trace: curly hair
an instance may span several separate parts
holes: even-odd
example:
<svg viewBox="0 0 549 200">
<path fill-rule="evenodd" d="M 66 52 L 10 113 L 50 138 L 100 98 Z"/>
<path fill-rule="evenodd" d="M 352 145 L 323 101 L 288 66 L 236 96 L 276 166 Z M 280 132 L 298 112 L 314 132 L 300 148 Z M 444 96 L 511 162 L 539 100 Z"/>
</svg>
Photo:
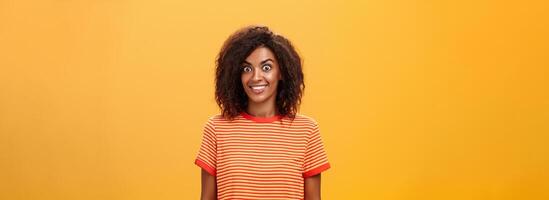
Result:
<svg viewBox="0 0 549 200">
<path fill-rule="evenodd" d="M 284 37 L 274 33 L 265 26 L 249 26 L 238 30 L 229 37 L 223 45 L 216 59 L 215 90 L 215 98 L 217 103 L 221 110 L 222 116 L 231 120 L 247 109 L 248 99 L 240 79 L 242 72 L 241 66 L 247 57 L 258 47 L 266 47 L 272 51 L 278 61 L 282 78 L 278 84 L 276 98 L 276 111 L 278 115 L 285 116 L 294 119 L 297 113 L 305 87 L 301 59 L 290 41 Z"/>
</svg>

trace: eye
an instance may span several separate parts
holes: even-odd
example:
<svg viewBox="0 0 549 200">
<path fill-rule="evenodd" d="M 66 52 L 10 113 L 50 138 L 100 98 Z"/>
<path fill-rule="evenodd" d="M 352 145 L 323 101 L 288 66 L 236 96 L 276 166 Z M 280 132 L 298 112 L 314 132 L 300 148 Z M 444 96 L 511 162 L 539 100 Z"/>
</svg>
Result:
<svg viewBox="0 0 549 200">
<path fill-rule="evenodd" d="M 243 72 L 251 72 L 252 70 L 253 69 L 249 66 L 244 66 L 243 68 Z"/>
<path fill-rule="evenodd" d="M 269 65 L 264 65 L 263 67 L 262 65 L 262 70 L 265 71 L 269 71 L 273 68 Z"/>
</svg>

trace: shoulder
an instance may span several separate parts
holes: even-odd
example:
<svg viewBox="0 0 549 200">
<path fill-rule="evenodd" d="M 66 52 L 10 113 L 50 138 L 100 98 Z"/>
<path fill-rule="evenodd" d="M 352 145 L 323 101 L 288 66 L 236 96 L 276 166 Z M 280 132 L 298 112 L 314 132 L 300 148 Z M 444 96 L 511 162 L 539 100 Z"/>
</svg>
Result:
<svg viewBox="0 0 549 200">
<path fill-rule="evenodd" d="M 296 114 L 295 118 L 293 120 L 294 123 L 297 123 L 312 127 L 314 127 L 318 126 L 318 122 L 313 118 L 309 116 L 301 114 Z"/>
<path fill-rule="evenodd" d="M 315 123 L 316 125 L 317 121 L 314 118 L 303 114 L 298 114 L 300 113 L 296 114 L 295 119 L 296 120 L 297 120 L 310 123 Z"/>
<path fill-rule="evenodd" d="M 212 115 L 207 118 L 206 123 L 208 124 L 212 124 L 212 125 L 219 122 L 220 121 L 224 119 L 222 116 L 223 115 L 217 114 L 213 115 Z"/>
<path fill-rule="evenodd" d="M 208 119 L 208 121 L 218 121 L 226 119 L 220 114 L 214 114 L 216 115 L 211 115 Z"/>
<path fill-rule="evenodd" d="M 231 122 L 232 121 L 228 119 L 223 116 L 224 115 L 218 114 L 214 114 L 216 115 L 211 115 L 207 120 L 207 124 L 213 125 L 218 124 L 223 124 Z"/>
</svg>

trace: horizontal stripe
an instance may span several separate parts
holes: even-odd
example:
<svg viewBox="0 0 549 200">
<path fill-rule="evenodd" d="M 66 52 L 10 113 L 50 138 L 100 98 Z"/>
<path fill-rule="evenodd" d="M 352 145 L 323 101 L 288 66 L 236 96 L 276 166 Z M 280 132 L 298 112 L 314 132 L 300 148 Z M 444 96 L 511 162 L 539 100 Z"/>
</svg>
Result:
<svg viewBox="0 0 549 200">
<path fill-rule="evenodd" d="M 293 121 L 287 118 L 270 118 L 266 121 L 260 121 L 263 119 L 250 116 L 246 118 L 241 115 L 230 121 L 225 119 L 219 115 L 210 118 L 204 126 L 201 146 L 194 164 L 204 169 L 209 173 L 217 177 L 217 183 L 218 199 L 303 199 L 304 195 L 303 190 L 304 179 L 322 172 L 330 168 L 316 121 L 303 115 L 297 115 Z"/>
</svg>

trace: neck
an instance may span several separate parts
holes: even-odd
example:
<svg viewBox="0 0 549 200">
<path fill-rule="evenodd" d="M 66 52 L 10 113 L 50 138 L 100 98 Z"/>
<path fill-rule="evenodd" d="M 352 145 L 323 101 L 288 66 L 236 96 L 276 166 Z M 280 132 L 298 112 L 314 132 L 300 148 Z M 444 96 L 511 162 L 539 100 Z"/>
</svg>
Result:
<svg viewBox="0 0 549 200">
<path fill-rule="evenodd" d="M 276 107 L 274 99 L 270 99 L 264 102 L 258 103 L 257 103 L 250 101 L 249 101 L 247 109 L 247 113 L 253 116 L 258 117 L 272 117 L 276 115 L 276 111 L 275 107 Z"/>
</svg>

